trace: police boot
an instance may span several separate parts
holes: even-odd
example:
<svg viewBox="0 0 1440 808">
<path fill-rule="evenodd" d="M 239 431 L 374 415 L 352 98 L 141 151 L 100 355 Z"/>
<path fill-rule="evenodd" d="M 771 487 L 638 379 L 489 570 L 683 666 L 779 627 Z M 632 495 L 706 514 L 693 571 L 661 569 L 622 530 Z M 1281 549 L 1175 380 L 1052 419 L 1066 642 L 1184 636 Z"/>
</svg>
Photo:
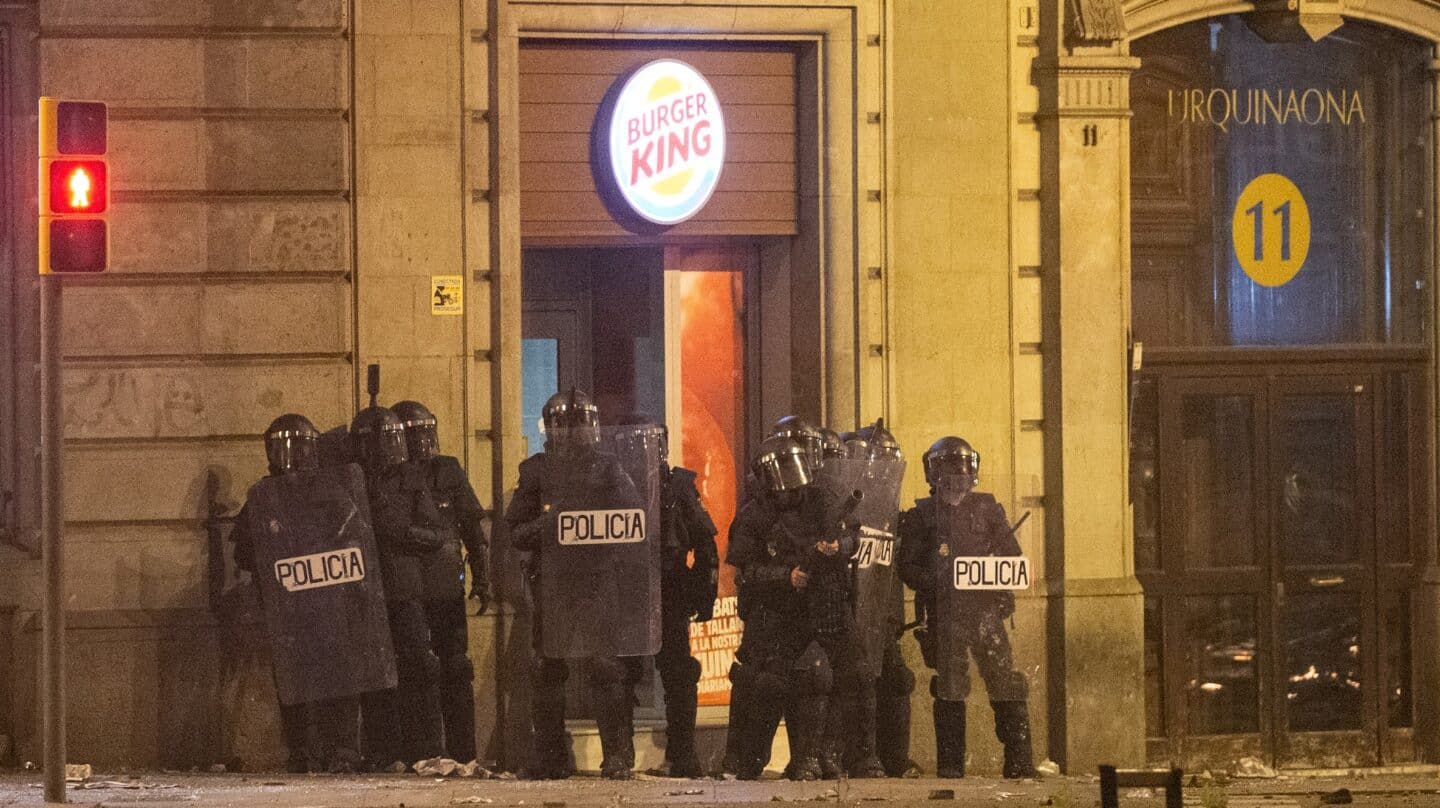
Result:
<svg viewBox="0 0 1440 808">
<path fill-rule="evenodd" d="M 467 763 L 476 759 L 474 690 L 472 684 L 474 676 L 473 664 L 467 656 L 460 655 L 447 658 L 441 662 L 443 666 L 440 692 L 446 755 L 462 763 Z"/>
<path fill-rule="evenodd" d="M 565 726 L 565 683 L 568 672 L 564 660 L 544 659 L 537 666 L 534 688 L 531 695 L 531 719 L 533 730 L 533 746 L 530 761 L 521 772 L 521 778 L 531 780 L 567 779 L 572 773 L 569 752 L 569 738 Z"/>
<path fill-rule="evenodd" d="M 695 691 L 693 687 L 687 691 L 680 689 L 672 695 L 671 689 L 666 689 L 666 755 L 669 777 L 697 778 L 703 776 L 695 746 L 695 728 L 697 704 Z"/>
<path fill-rule="evenodd" d="M 810 688 L 792 696 L 787 711 L 787 722 L 794 722 L 794 731 L 790 734 L 791 752 L 790 776 L 792 780 L 808 781 L 834 777 L 839 764 L 838 750 L 832 746 L 828 705 L 829 682 L 821 681 L 818 689 L 811 683 Z"/>
<path fill-rule="evenodd" d="M 1002 773 L 1005 778 L 1014 779 L 1039 777 L 1033 761 L 1031 734 L 1027 703 L 1023 701 L 991 702 L 995 717 L 997 739 L 1002 743 L 1004 752 Z"/>
<path fill-rule="evenodd" d="M 857 778 L 884 778 L 887 773 L 876 753 L 876 696 L 874 683 L 862 685 L 856 712 L 853 719 L 855 723 L 853 730 L 855 735 L 854 756 L 847 768 L 851 776 Z M 845 729 L 842 725 L 837 736 L 837 743 L 841 742 L 845 736 Z"/>
<path fill-rule="evenodd" d="M 625 664 L 615 657 L 596 657 L 585 660 L 585 674 L 596 713 L 596 722 L 602 745 L 601 775 L 609 779 L 631 779 L 634 755 L 633 738 L 633 698 L 628 691 Z"/>
<path fill-rule="evenodd" d="M 965 702 L 935 699 L 933 713 L 937 755 L 937 776 L 941 778 L 963 778 L 965 774 L 966 740 L 966 715 Z"/>
<path fill-rule="evenodd" d="M 309 752 L 309 710 L 306 704 L 285 705 L 281 704 L 280 711 L 282 737 L 287 750 L 286 771 L 290 773 L 305 773 L 310 769 Z"/>
<path fill-rule="evenodd" d="M 909 755 L 910 743 L 910 697 L 914 684 L 914 676 L 901 662 L 899 667 L 886 670 L 877 684 L 876 701 L 876 730 L 875 737 L 878 756 L 889 777 L 902 777 L 913 773 L 918 775 L 918 769 Z"/>
<path fill-rule="evenodd" d="M 732 664 L 729 676 L 731 683 L 730 706 L 725 749 L 721 764 L 722 772 L 740 779 L 747 779 L 741 776 L 748 768 L 746 761 L 746 739 L 753 734 L 752 725 L 755 719 L 755 690 L 749 668 L 737 661 Z"/>
</svg>

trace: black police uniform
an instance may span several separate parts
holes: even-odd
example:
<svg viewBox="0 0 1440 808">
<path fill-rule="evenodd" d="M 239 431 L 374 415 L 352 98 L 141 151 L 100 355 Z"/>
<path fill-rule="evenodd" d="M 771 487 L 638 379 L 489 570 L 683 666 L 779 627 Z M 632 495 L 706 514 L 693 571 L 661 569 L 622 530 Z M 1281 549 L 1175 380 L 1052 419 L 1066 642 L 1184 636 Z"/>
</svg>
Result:
<svg viewBox="0 0 1440 808">
<path fill-rule="evenodd" d="M 407 462 L 377 470 L 366 469 L 366 480 L 395 653 L 398 684 L 396 690 L 367 694 L 362 703 L 365 756 L 372 764 L 383 767 L 397 761 L 409 764 L 442 754 L 443 746 L 438 686 L 442 665 L 433 650 L 423 602 L 425 596 L 423 559 L 452 539 L 430 494 L 423 467 Z"/>
<path fill-rule="evenodd" d="M 691 654 L 689 639 L 691 619 L 702 622 L 712 618 L 718 583 L 718 553 L 715 541 L 717 529 L 700 500 L 694 471 L 681 467 L 671 467 L 662 472 L 661 504 L 662 538 L 661 595 L 662 643 L 654 662 L 664 689 L 666 712 L 666 756 L 670 775 L 695 777 L 701 774 L 695 748 L 695 726 L 701 665 Z M 693 551 L 693 566 L 686 562 Z"/>
<path fill-rule="evenodd" d="M 442 548 L 424 557 L 424 596 L 423 605 L 433 650 L 440 663 L 440 699 L 446 755 L 463 763 L 476 759 L 474 694 L 473 690 L 474 666 L 468 655 L 468 630 L 465 593 L 466 559 L 460 558 L 462 544 L 468 558 L 472 588 L 484 593 L 488 586 L 488 540 L 485 534 L 485 514 L 458 459 L 451 456 L 438 455 L 428 459 L 411 461 L 423 471 L 429 490 L 444 523 L 453 535 Z"/>
<path fill-rule="evenodd" d="M 972 490 L 957 507 L 954 529 L 946 548 L 939 545 L 936 502 L 933 497 L 922 498 L 901 516 L 899 528 L 902 579 L 916 592 L 917 601 L 926 604 L 928 641 L 921 644 L 928 665 L 936 668 L 937 592 L 936 570 L 941 556 L 1015 556 L 1021 553 L 1002 506 L 989 494 Z M 1008 591 L 947 592 L 947 597 L 960 596 L 965 623 L 960 628 L 962 655 L 967 647 L 984 680 L 995 718 L 996 735 L 1005 748 L 1005 775 L 1009 777 L 1033 774 L 1030 731 L 1026 701 L 1028 686 L 1024 674 L 1016 670 L 1004 621 L 1014 612 L 1014 594 Z M 965 749 L 965 702 L 936 698 L 933 705 L 940 776 L 964 777 Z M 969 692 L 969 678 L 961 678 L 960 692 Z M 967 662 L 959 659 L 954 671 L 968 671 Z M 932 679 L 932 695 L 938 694 L 936 682 Z"/>
<path fill-rule="evenodd" d="M 360 702 L 357 695 L 303 704 L 279 704 L 282 738 L 287 750 L 287 770 L 293 773 L 353 769 L 359 766 L 359 739 L 356 731 Z M 233 542 L 233 558 L 237 568 L 255 576 L 254 545 L 250 529 L 249 504 L 238 513 L 229 539 Z"/>
<path fill-rule="evenodd" d="M 815 637 L 810 598 L 791 584 L 791 570 L 804 565 L 815 543 L 829 537 L 827 527 L 837 515 L 835 497 L 817 486 L 809 485 L 797 490 L 795 507 L 778 509 L 767 491 L 753 497 L 743 505 L 730 529 L 727 562 L 736 568 L 744 632 L 730 674 L 732 685 L 729 732 L 725 769 L 743 779 L 758 778 L 769 758 L 769 748 L 787 697 L 813 705 L 805 712 L 815 720 L 814 729 L 823 726 L 824 700 L 830 689 L 831 672 L 825 657 L 806 653 Z M 790 749 L 792 760 L 814 759 L 818 754 L 818 738 L 813 730 L 796 734 L 803 747 Z"/>
<path fill-rule="evenodd" d="M 561 493 L 547 490 L 547 453 L 539 452 L 521 463 L 516 491 L 504 515 L 513 548 L 530 554 L 526 571 L 533 603 L 532 636 L 534 674 L 531 709 L 535 749 L 525 775 L 533 779 L 562 779 L 572 773 L 565 722 L 565 685 L 569 675 L 567 660 L 547 657 L 542 652 L 543 623 L 539 603 L 539 557 L 550 533 L 556 529 L 552 508 Z M 591 657 L 582 661 L 582 670 L 596 715 L 606 759 L 605 769 L 634 766 L 633 731 L 633 682 L 639 678 L 643 657 Z M 565 462 L 594 464 L 586 478 L 594 482 L 596 498 L 616 502 L 638 502 L 634 485 L 614 456 L 587 448 L 567 458 Z"/>
</svg>

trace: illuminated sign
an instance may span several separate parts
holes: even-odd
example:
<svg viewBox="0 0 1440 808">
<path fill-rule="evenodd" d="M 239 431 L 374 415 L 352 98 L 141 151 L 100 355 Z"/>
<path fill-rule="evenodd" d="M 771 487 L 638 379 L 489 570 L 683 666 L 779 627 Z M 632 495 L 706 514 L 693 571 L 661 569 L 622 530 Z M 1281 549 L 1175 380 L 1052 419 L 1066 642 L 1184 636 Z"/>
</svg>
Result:
<svg viewBox="0 0 1440 808">
<path fill-rule="evenodd" d="M 711 85 L 690 65 L 670 58 L 644 64 L 625 79 L 608 114 L 608 154 L 611 182 L 630 210 L 650 223 L 672 226 L 693 216 L 705 205 L 719 182 L 725 155 L 725 128 L 720 103 Z"/>
</svg>

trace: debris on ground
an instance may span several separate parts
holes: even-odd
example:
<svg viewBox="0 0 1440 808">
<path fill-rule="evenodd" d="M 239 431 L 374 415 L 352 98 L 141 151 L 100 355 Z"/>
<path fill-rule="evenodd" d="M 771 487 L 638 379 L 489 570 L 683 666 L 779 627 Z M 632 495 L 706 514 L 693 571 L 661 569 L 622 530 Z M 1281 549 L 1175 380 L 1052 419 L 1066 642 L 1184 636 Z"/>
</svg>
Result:
<svg viewBox="0 0 1440 808">
<path fill-rule="evenodd" d="M 227 772 L 227 768 L 225 764 L 214 764 L 208 767 L 208 772 L 212 774 L 222 774 Z"/>
<path fill-rule="evenodd" d="M 1353 796 L 1349 789 L 1344 787 L 1327 793 L 1321 796 L 1320 803 L 1328 805 L 1344 805 L 1353 803 Z"/>
<path fill-rule="evenodd" d="M 1232 773 L 1235 777 L 1269 779 L 1278 776 L 1275 770 L 1258 757 L 1250 756 L 1240 759 Z"/>
<path fill-rule="evenodd" d="M 931 800 L 951 800 L 955 799 L 955 793 L 954 789 L 936 789 L 931 791 L 928 798 Z"/>
<path fill-rule="evenodd" d="M 1127 791 L 1124 795 L 1127 799 L 1154 799 L 1155 793 L 1152 789 L 1146 788 L 1140 788 Z"/>
<path fill-rule="evenodd" d="M 413 764 L 413 770 L 418 774 L 423 776 L 428 775 L 445 777 L 454 774 L 461 768 L 461 764 L 451 758 L 436 757 L 418 761 Z"/>
<path fill-rule="evenodd" d="M 65 769 L 65 779 L 69 782 L 78 782 L 88 780 L 92 775 L 93 771 L 90 764 L 66 764 Z"/>
<path fill-rule="evenodd" d="M 702 795 L 706 793 L 705 789 L 701 788 L 692 788 L 694 789 L 677 790 L 664 792 L 664 796 L 681 796 Z"/>
<path fill-rule="evenodd" d="M 179 788 L 177 784 L 164 784 L 147 782 L 139 780 L 107 780 L 105 781 L 88 781 L 77 784 L 73 787 L 84 790 L 123 789 L 136 790 L 169 789 Z"/>
<path fill-rule="evenodd" d="M 402 761 L 396 761 L 380 770 L 384 772 L 400 774 L 408 771 L 408 767 Z"/>
<path fill-rule="evenodd" d="M 451 799 L 451 804 L 490 804 L 494 802 L 494 799 L 479 796 L 461 797 Z"/>
<path fill-rule="evenodd" d="M 831 788 L 822 792 L 811 798 L 811 801 L 821 801 L 834 800 L 838 799 L 838 793 L 835 789 Z"/>
<path fill-rule="evenodd" d="M 1037 771 L 1040 775 L 1058 776 L 1060 773 L 1060 768 L 1056 762 L 1047 758 L 1035 767 Z"/>
</svg>

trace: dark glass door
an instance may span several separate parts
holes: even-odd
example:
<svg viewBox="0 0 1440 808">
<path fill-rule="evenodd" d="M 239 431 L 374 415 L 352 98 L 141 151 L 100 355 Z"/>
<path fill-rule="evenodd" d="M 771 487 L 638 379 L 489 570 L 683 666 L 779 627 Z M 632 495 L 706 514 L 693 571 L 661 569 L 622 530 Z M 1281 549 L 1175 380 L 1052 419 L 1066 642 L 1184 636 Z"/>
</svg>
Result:
<svg viewBox="0 0 1440 808">
<path fill-rule="evenodd" d="M 1151 760 L 1193 767 L 1228 767 L 1246 756 L 1290 768 L 1359 766 L 1413 759 L 1413 678 L 1410 637 L 1417 509 L 1420 447 L 1410 434 L 1418 412 L 1411 373 L 1356 366 L 1332 373 L 1285 373 L 1275 366 L 1238 368 L 1200 378 L 1167 371 L 1143 378 L 1137 387 L 1132 458 L 1136 573 L 1146 593 L 1147 720 Z"/>
<path fill-rule="evenodd" d="M 1276 759 L 1281 766 L 1369 765 L 1378 762 L 1376 721 L 1375 592 L 1373 397 L 1367 376 L 1293 379 L 1272 381 L 1270 488 L 1268 498 L 1275 534 L 1272 608 L 1276 633 Z"/>
</svg>

